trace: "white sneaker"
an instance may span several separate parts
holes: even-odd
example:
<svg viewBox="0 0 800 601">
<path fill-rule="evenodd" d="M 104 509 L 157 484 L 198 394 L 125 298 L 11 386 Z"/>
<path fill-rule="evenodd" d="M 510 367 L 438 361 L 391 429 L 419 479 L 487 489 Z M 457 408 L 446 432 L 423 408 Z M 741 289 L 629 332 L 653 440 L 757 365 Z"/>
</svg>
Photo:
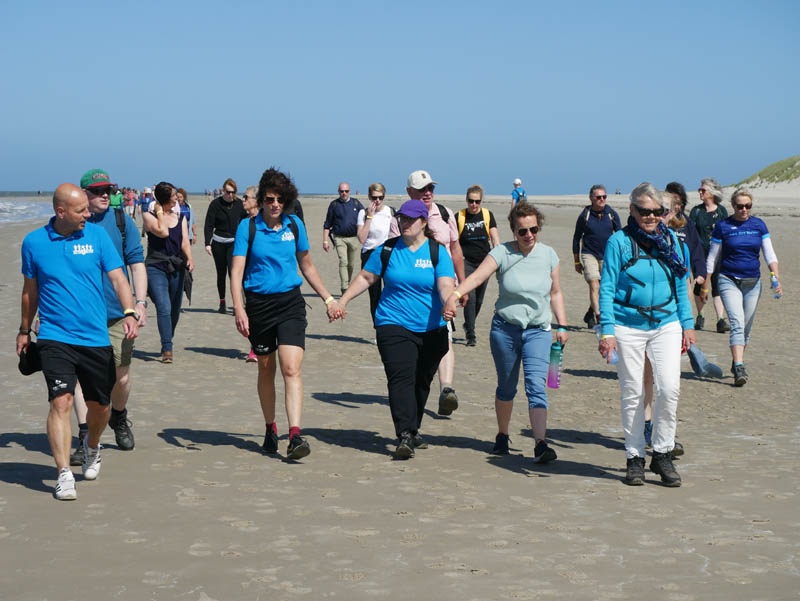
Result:
<svg viewBox="0 0 800 601">
<path fill-rule="evenodd" d="M 63 468 L 59 474 L 54 493 L 56 499 L 61 500 L 75 500 L 77 495 L 74 476 L 69 468 Z"/>
<path fill-rule="evenodd" d="M 82 465 L 82 469 L 85 480 L 93 480 L 98 477 L 101 467 L 101 461 L 100 450 L 103 446 L 98 443 L 98 447 L 94 449 L 88 446 L 88 436 L 84 441 L 84 461 Z"/>
</svg>

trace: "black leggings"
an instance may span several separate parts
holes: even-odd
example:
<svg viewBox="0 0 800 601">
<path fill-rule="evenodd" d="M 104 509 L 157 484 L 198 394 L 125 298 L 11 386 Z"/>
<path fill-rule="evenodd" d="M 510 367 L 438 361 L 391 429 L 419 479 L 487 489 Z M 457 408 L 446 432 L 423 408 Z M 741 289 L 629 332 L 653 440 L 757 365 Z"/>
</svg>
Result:
<svg viewBox="0 0 800 601">
<path fill-rule="evenodd" d="M 377 343 L 386 374 L 391 414 L 397 435 L 406 432 L 416 433 L 420 426 L 429 394 L 431 383 L 441 360 L 447 352 L 449 347 L 447 328 L 443 327 L 427 332 L 417 333 L 397 325 L 385 325 L 376 327 Z"/>
<path fill-rule="evenodd" d="M 220 301 L 224 301 L 226 293 L 226 277 L 230 277 L 232 262 L 234 243 L 223 243 L 212 241 L 211 246 L 212 254 L 215 264 L 217 276 L 217 287 Z"/>
</svg>

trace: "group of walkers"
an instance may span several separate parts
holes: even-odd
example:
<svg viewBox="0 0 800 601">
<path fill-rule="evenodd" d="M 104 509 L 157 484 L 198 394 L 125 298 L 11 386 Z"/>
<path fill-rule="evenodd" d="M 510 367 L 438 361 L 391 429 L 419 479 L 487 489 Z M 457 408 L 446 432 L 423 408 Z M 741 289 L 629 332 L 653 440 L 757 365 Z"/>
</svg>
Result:
<svg viewBox="0 0 800 601">
<path fill-rule="evenodd" d="M 474 185 L 466 191 L 466 207 L 456 213 L 433 200 L 437 183 L 427 171 L 414 171 L 407 179 L 408 198 L 396 211 L 385 204 L 386 190 L 381 183 L 370 184 L 366 208 L 350 196 L 350 185 L 343 181 L 323 223 L 323 249 L 333 242 L 340 259 L 340 298 L 330 294 L 312 261 L 307 231 L 294 182 L 288 175 L 272 167 L 238 199 L 236 182 L 229 178 L 208 209 L 204 224 L 205 249 L 215 262 L 221 313 L 227 313 L 225 285 L 229 276 L 236 329 L 250 341 L 250 359 L 258 363 L 257 391 L 265 424 L 264 453 L 278 453 L 275 377 L 280 366 L 288 426 L 287 459 L 298 460 L 310 454 L 309 440 L 301 434 L 303 395 L 302 366 L 305 348 L 306 304 L 300 289 L 304 278 L 323 302 L 330 320 L 346 319 L 349 301 L 368 290 L 377 346 L 387 379 L 390 411 L 397 440 L 394 456 L 405 460 L 428 446 L 420 431 L 433 378 L 439 372 L 439 415 L 451 415 L 459 406 L 454 387 L 453 323 L 462 307 L 467 346 L 476 345 L 475 319 L 481 308 L 488 279 L 495 274 L 499 288 L 488 340 L 497 375 L 495 407 L 498 428 L 492 453 L 510 453 L 510 420 L 521 367 L 534 442 L 533 461 L 542 464 L 558 459 L 546 438 L 548 400 L 545 382 L 551 344 L 568 342 L 567 320 L 557 252 L 538 240 L 546 219 L 517 183 L 508 222 L 513 240 L 501 244 L 495 217 L 483 204 L 483 188 Z M 80 188 L 64 183 L 54 193 L 54 218 L 24 238 L 22 316 L 16 347 L 24 374 L 42 368 L 49 393 L 48 435 L 59 475 L 55 490 L 56 499 L 76 499 L 75 481 L 70 468 L 70 409 L 78 411 L 81 444 L 76 454 L 88 481 L 100 474 L 100 435 L 109 422 L 121 449 L 135 447 L 126 408 L 134 337 L 146 321 L 147 295 L 155 302 L 163 364 L 173 361 L 172 344 L 187 276 L 193 271 L 191 220 L 183 210 L 187 193 L 164 181 L 155 186 L 154 199 L 142 213 L 148 248 L 145 256 L 134 220 L 108 208 L 113 185 L 105 171 L 93 170 L 83 176 Z M 681 350 L 696 343 L 692 291 L 705 302 L 708 274 L 718 272 L 720 296 L 731 321 L 732 370 L 737 387 L 748 381 L 743 359 L 761 289 L 759 255 L 762 251 L 773 275 L 776 295 L 782 294 L 777 261 L 765 223 L 751 214 L 753 193 L 737 189 L 731 200 L 735 216 L 718 221 L 709 233 L 709 249 L 699 261 L 704 231 L 685 217 L 686 193 L 675 181 L 663 192 L 645 182 L 631 192 L 628 221 L 623 228 L 603 186 L 592 186 L 589 204 L 577 218 L 573 248 L 575 268 L 589 283 L 590 306 L 583 319 L 597 330 L 599 354 L 617 365 L 627 463 L 625 483 L 644 484 L 645 446 L 652 445 L 652 469 L 668 487 L 682 484 L 671 458 L 681 453 L 675 442 Z M 40 318 L 36 348 L 30 344 L 37 310 Z M 360 271 L 355 272 L 353 247 L 360 256 Z M 715 190 L 713 180 L 703 180 L 702 189 Z M 126 274 L 131 268 L 133 293 Z"/>
</svg>

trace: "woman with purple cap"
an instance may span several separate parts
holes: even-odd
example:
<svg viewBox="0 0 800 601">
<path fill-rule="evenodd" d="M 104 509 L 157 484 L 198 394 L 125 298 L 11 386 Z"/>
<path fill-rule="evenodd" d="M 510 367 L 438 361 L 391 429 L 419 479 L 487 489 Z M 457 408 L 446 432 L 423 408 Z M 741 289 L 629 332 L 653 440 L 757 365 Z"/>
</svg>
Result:
<svg viewBox="0 0 800 601">
<path fill-rule="evenodd" d="M 441 313 L 444 301 L 452 292 L 455 280 L 454 266 L 449 254 L 434 238 L 428 227 L 428 209 L 422 201 L 413 199 L 405 202 L 395 215 L 402 234 L 377 247 L 339 301 L 340 307 L 331 313 L 332 319 L 345 317 L 347 303 L 383 278 L 384 286 L 375 314 L 376 340 L 387 378 L 390 407 L 398 442 L 394 457 L 401 459 L 413 457 L 416 449 L 428 448 L 419 431 L 432 381 L 441 359 L 448 352 L 448 333 Z"/>
</svg>

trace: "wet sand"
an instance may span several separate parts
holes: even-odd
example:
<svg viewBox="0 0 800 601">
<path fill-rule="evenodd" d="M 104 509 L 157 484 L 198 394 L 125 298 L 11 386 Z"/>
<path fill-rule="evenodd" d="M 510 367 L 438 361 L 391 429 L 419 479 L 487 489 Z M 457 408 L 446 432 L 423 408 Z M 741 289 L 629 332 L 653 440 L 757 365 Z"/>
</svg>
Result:
<svg viewBox="0 0 800 601">
<path fill-rule="evenodd" d="M 313 452 L 301 462 L 285 462 L 287 427 L 281 402 L 278 414 L 281 458 L 260 454 L 264 428 L 255 390 L 256 366 L 243 361 L 249 343 L 236 332 L 232 316 L 217 314 L 213 262 L 197 244 L 193 305 L 186 306 L 175 336 L 175 364 L 161 365 L 154 307 L 136 345 L 129 412 L 137 442 L 134 452 L 118 451 L 111 431 L 104 433 L 103 469 L 97 482 L 85 482 L 76 470 L 78 501 L 60 503 L 51 497 L 56 474 L 45 435 L 46 392 L 41 374 L 26 378 L 17 373 L 13 343 L 19 316 L 21 239 L 36 224 L 2 225 L 5 262 L 0 268 L 0 298 L 8 310 L 0 331 L 6 340 L 0 377 L 6 394 L 0 409 L 0 598 L 12 600 L 117 599 L 123 600 L 340 599 L 651 599 L 690 600 L 797 599 L 800 588 L 800 519 L 798 513 L 800 438 L 796 413 L 799 381 L 797 366 L 798 213 L 791 195 L 764 195 L 753 212 L 766 218 L 779 257 L 786 296 L 778 302 L 764 291 L 746 358 L 751 380 L 744 388 L 733 388 L 727 334 L 699 332 L 699 345 L 726 373 L 722 380 L 699 380 L 684 358 L 678 433 L 687 453 L 676 462 L 684 486 L 669 490 L 648 470 L 644 487 L 626 487 L 616 374 L 597 354 L 594 336 L 581 321 L 587 305 L 587 286 L 571 267 L 571 234 L 584 197 L 535 197 L 548 219 L 540 240 L 554 247 L 562 261 L 562 280 L 571 330 L 561 388 L 550 392 L 549 437 L 560 458 L 547 466 L 534 465 L 526 402 L 518 392 L 511 429 L 512 455 L 498 458 L 489 454 L 496 431 L 493 404 L 495 377 L 487 340 L 497 286 L 492 280 L 478 322 L 478 347 L 465 347 L 459 314 L 456 350 L 456 384 L 461 406 L 449 419 L 436 416 L 436 396 L 432 393 L 422 430 L 431 447 L 407 462 L 393 461 L 394 440 L 382 369 L 364 295 L 351 304 L 346 322 L 328 324 L 322 302 L 303 284 L 309 305 L 303 427 Z M 321 251 L 321 226 L 328 199 L 305 198 L 306 219 L 311 226 L 312 257 L 329 289 L 338 290 L 337 257 Z M 496 213 L 503 241 L 509 238 L 506 197 L 491 197 L 485 205 Z M 461 197 L 437 197 L 454 209 L 461 208 Z M 627 200 L 611 196 L 611 205 L 626 213 Z M 194 199 L 201 223 L 207 200 Z M 706 307 L 706 323 L 713 323 L 713 309 Z"/>
</svg>

